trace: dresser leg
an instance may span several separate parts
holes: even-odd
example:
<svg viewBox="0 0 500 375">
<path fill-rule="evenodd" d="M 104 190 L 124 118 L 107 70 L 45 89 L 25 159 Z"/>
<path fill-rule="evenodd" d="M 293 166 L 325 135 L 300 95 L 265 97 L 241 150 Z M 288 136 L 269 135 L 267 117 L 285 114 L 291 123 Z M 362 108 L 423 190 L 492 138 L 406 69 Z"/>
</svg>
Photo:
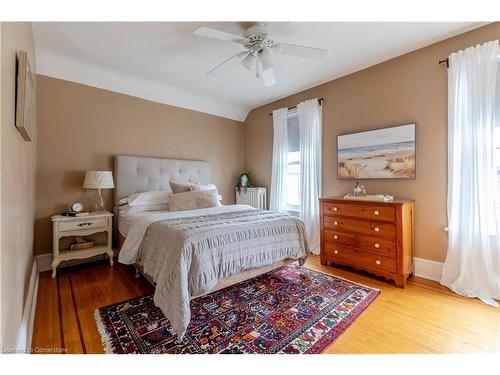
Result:
<svg viewBox="0 0 500 375">
<path fill-rule="evenodd" d="M 395 281 L 396 286 L 404 289 L 406 286 L 406 276 L 400 276 L 402 277 L 397 277 Z"/>
<path fill-rule="evenodd" d="M 327 264 L 327 260 L 323 258 L 320 258 L 320 261 L 321 265 L 326 266 Z"/>
</svg>

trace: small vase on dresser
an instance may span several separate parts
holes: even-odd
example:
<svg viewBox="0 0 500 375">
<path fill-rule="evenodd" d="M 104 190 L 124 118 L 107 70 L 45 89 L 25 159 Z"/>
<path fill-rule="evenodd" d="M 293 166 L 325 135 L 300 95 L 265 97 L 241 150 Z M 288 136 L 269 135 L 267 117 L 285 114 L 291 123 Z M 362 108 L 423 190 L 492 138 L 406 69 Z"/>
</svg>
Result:
<svg viewBox="0 0 500 375">
<path fill-rule="evenodd" d="M 346 199 L 342 197 L 320 198 L 321 242 L 321 264 L 325 265 L 329 262 L 336 264 L 349 266 L 358 270 L 363 270 L 393 280 L 398 287 L 405 288 L 407 279 L 413 272 L 413 240 L 414 202 L 410 200 L 377 201 L 355 200 Z"/>
</svg>

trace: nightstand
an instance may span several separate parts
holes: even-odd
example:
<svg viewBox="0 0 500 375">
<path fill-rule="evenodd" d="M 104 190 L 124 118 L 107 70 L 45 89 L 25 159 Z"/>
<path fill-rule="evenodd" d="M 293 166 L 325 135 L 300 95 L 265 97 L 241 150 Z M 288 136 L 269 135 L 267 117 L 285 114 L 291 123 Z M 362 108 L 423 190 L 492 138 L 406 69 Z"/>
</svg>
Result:
<svg viewBox="0 0 500 375">
<path fill-rule="evenodd" d="M 110 265 L 113 265 L 112 234 L 112 220 L 113 214 L 107 211 L 93 212 L 87 216 L 77 217 L 71 217 L 59 215 L 54 215 L 51 219 L 53 223 L 53 245 L 52 278 L 55 278 L 57 267 L 62 261 L 91 258 L 97 255 L 104 254 L 109 255 Z M 100 232 L 106 232 L 106 242 L 102 244 L 98 244 L 91 248 L 80 250 L 60 250 L 60 239 L 64 237 L 77 236 L 88 236 Z"/>
</svg>

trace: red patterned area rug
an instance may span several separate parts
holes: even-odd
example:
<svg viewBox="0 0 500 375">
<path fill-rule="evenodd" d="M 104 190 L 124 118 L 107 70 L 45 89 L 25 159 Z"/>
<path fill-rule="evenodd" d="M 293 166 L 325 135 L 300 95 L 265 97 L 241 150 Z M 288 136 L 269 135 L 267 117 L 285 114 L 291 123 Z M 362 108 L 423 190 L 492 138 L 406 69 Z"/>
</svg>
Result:
<svg viewBox="0 0 500 375">
<path fill-rule="evenodd" d="M 319 353 L 332 343 L 364 310 L 378 295 L 381 291 L 295 265 L 289 265 L 190 301 L 192 317 L 182 344 L 177 344 L 170 324 L 159 308 L 154 305 L 152 294 L 97 309 L 95 315 L 106 353 L 258 353 L 262 354 L 281 353 Z"/>
</svg>

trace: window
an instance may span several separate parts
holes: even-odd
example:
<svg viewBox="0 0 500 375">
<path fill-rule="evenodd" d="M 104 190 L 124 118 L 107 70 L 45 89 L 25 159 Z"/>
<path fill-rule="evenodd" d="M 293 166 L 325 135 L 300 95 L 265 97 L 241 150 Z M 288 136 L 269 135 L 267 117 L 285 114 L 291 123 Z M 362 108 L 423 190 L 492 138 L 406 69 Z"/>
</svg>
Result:
<svg viewBox="0 0 500 375">
<path fill-rule="evenodd" d="M 298 114 L 296 110 L 292 110 L 288 112 L 287 129 L 288 152 L 287 159 L 288 164 L 287 171 L 287 210 L 293 213 L 298 213 L 300 210 L 300 136 Z"/>
</svg>

